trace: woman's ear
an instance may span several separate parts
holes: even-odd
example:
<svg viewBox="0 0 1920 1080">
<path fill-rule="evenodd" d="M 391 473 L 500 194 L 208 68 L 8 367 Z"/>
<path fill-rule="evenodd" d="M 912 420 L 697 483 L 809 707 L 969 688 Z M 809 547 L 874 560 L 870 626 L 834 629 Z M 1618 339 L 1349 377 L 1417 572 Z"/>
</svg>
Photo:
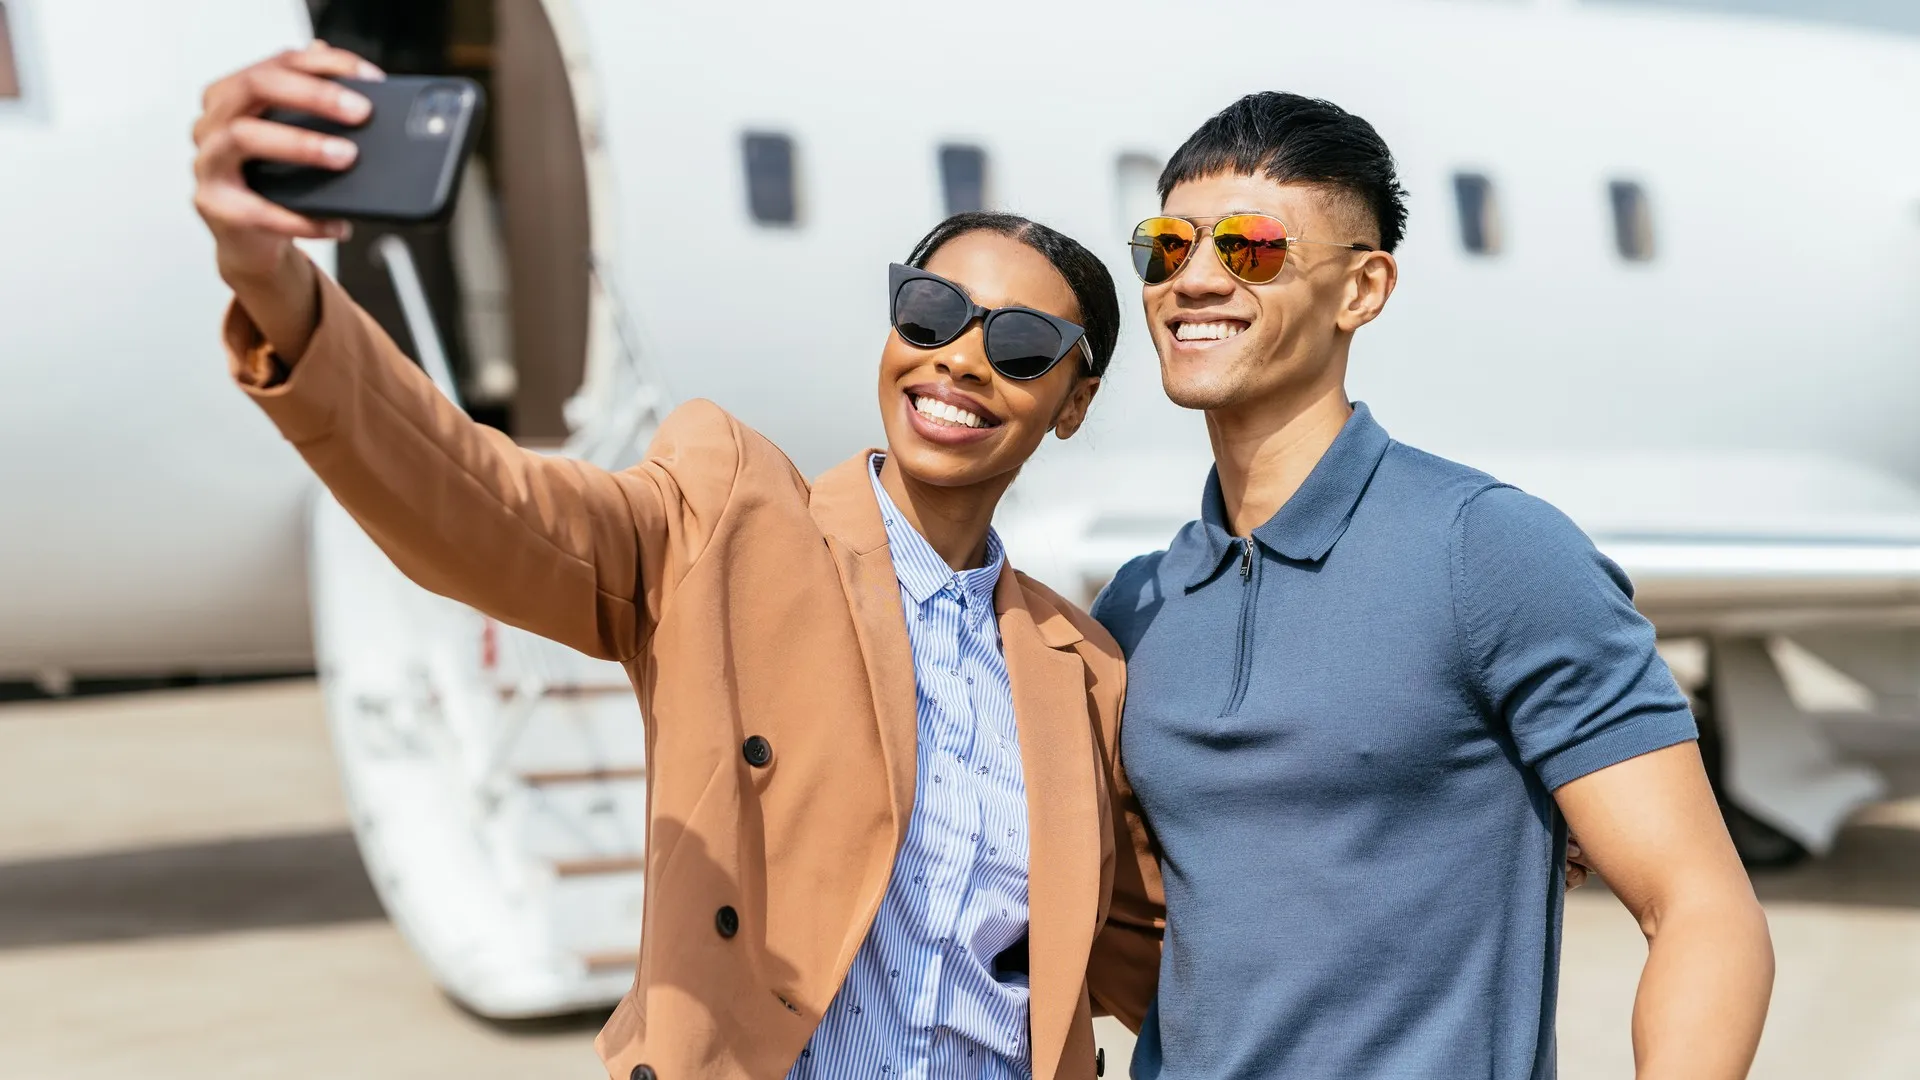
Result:
<svg viewBox="0 0 1920 1080">
<path fill-rule="evenodd" d="M 1058 438 L 1067 439 L 1073 436 L 1082 425 L 1092 401 L 1099 388 L 1101 381 L 1099 376 L 1085 376 L 1077 379 L 1056 415 L 1053 429 Z"/>
</svg>

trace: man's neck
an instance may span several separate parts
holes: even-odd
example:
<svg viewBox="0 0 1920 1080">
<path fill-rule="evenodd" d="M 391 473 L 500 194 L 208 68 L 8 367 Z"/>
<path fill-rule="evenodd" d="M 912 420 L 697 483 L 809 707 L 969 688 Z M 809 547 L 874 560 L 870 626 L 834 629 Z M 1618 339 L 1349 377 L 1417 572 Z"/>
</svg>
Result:
<svg viewBox="0 0 1920 1080">
<path fill-rule="evenodd" d="M 998 502 L 1014 478 L 1011 473 L 965 487 L 947 488 L 915 481 L 899 469 L 892 454 L 887 455 L 880 471 L 880 482 L 899 511 L 951 569 L 961 571 L 985 566 L 991 521 Z"/>
<path fill-rule="evenodd" d="M 1266 400 L 1227 410 L 1212 410 L 1206 414 L 1228 525 L 1234 535 L 1244 537 L 1273 517 L 1296 492 L 1338 436 L 1352 411 L 1342 383 L 1303 394 Z"/>
</svg>

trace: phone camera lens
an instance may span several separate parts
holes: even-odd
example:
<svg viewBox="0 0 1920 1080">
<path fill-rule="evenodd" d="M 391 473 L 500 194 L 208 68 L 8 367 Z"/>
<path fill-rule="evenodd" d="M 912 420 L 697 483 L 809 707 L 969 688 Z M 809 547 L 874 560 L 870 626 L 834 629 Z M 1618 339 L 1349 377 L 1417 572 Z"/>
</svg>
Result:
<svg viewBox="0 0 1920 1080">
<path fill-rule="evenodd" d="M 461 88 L 449 86 L 434 86 L 426 89 L 416 98 L 407 125 L 409 134 L 417 138 L 445 138 L 450 136 L 464 103 L 465 94 Z"/>
</svg>

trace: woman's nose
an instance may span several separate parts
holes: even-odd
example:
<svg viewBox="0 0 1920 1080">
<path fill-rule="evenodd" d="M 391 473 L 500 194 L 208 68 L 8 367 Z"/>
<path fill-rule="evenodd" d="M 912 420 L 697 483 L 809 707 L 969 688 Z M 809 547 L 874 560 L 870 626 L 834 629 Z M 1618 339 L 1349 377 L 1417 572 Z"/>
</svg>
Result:
<svg viewBox="0 0 1920 1080">
<path fill-rule="evenodd" d="M 936 361 L 936 367 L 955 380 L 966 379 L 984 384 L 990 376 L 991 366 L 986 360 L 984 333 L 976 326 L 942 349 Z"/>
</svg>

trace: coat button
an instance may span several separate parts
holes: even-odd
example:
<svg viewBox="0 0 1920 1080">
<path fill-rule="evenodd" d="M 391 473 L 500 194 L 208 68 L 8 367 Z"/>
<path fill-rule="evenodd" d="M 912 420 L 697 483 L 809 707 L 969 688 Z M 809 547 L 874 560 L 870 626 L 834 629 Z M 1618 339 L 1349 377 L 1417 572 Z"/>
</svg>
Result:
<svg viewBox="0 0 1920 1080">
<path fill-rule="evenodd" d="M 756 768 L 764 767 L 770 763 L 773 753 L 769 741 L 763 737 L 755 735 L 745 740 L 742 748 L 743 756 L 748 763 Z"/>
<path fill-rule="evenodd" d="M 1097 1048 L 1096 1053 L 1096 1077 L 1104 1076 L 1105 1061 L 1104 1048 Z"/>
<path fill-rule="evenodd" d="M 730 939 L 735 936 L 739 928 L 739 918 L 735 909 L 730 906 L 722 906 L 716 911 L 715 922 L 716 928 L 722 937 Z"/>
<path fill-rule="evenodd" d="M 634 1067 L 630 1073 L 630 1080 L 657 1080 L 657 1074 L 649 1065 L 641 1064 Z"/>
</svg>

